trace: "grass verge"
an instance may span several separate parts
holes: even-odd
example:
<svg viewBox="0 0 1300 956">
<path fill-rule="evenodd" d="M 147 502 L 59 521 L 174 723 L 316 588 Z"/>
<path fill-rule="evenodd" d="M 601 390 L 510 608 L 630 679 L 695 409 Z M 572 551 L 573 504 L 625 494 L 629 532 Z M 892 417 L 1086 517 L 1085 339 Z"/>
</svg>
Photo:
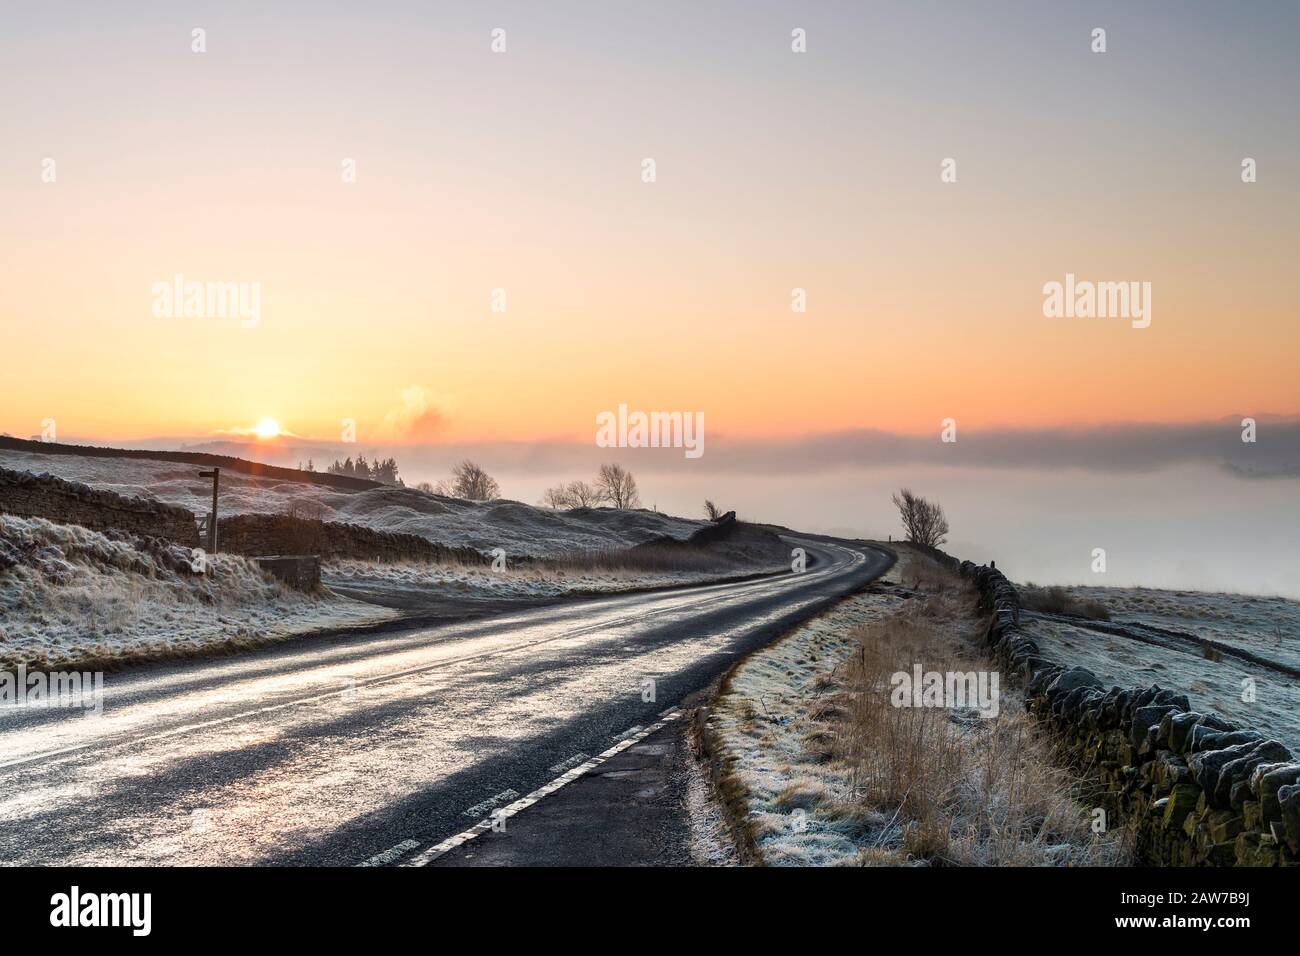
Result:
<svg viewBox="0 0 1300 956">
<path fill-rule="evenodd" d="M 978 672 L 990 666 L 975 643 L 984 623 L 974 615 L 974 597 L 963 581 L 912 553 L 889 580 L 844 602 L 743 662 L 729 676 L 697 734 L 709 755 L 716 787 L 746 862 L 779 865 L 1115 865 L 1127 860 L 1120 834 L 1093 834 L 1089 799 L 1082 781 L 1053 764 L 1051 743 L 1028 717 L 1018 696 L 1000 685 L 995 716 L 947 706 L 905 707 L 891 699 L 896 676 L 920 665 L 925 672 Z"/>
</svg>

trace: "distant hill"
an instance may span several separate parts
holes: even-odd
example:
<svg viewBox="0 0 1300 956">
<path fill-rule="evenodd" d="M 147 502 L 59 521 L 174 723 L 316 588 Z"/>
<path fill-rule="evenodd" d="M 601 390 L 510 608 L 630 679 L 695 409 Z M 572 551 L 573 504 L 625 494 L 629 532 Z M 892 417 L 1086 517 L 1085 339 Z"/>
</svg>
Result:
<svg viewBox="0 0 1300 956">
<path fill-rule="evenodd" d="M 254 477 L 272 478 L 320 485 L 342 490 L 358 491 L 387 487 L 379 482 L 318 471 L 312 472 L 264 463 L 230 455 L 193 451 L 166 451 L 114 448 L 19 439 L 0 435 L 0 448 L 39 454 L 165 461 L 201 465 L 239 472 Z M 239 447 L 238 443 L 213 443 L 211 444 Z"/>
<path fill-rule="evenodd" d="M 179 450 L 187 453 L 206 454 L 232 457 L 295 469 L 300 462 L 305 464 L 310 459 L 320 471 L 335 458 L 341 459 L 350 455 L 355 458 L 358 450 L 370 457 L 372 449 L 357 444 L 347 445 L 339 443 L 304 443 L 281 439 L 257 441 L 219 440 L 181 445 Z"/>
</svg>

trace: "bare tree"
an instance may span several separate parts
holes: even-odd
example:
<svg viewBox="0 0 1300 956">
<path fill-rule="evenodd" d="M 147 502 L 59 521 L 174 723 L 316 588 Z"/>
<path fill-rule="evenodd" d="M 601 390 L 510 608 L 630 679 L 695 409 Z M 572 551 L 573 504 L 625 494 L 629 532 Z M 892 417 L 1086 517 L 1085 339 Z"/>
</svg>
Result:
<svg viewBox="0 0 1300 956">
<path fill-rule="evenodd" d="M 499 497 L 500 491 L 498 483 L 478 464 L 467 459 L 453 465 L 451 482 L 448 488 L 450 496 L 475 501 L 487 501 Z M 440 482 L 439 489 L 443 487 Z"/>
<path fill-rule="evenodd" d="M 559 509 L 585 508 L 599 506 L 607 497 L 601 487 L 580 480 L 576 480 L 546 489 L 540 502 L 543 506 Z"/>
<path fill-rule="evenodd" d="M 704 507 L 705 513 L 709 520 L 715 521 L 721 517 L 722 513 L 718 507 L 710 500 L 705 500 Z"/>
<path fill-rule="evenodd" d="M 596 481 L 596 487 L 603 501 L 607 502 L 617 509 L 624 510 L 640 507 L 640 499 L 635 480 L 631 473 L 618 464 L 601 465 Z"/>
<path fill-rule="evenodd" d="M 572 503 L 569 507 L 594 507 L 600 504 L 603 499 L 601 489 L 582 480 L 576 480 L 568 483 L 565 490 Z"/>
<path fill-rule="evenodd" d="M 574 507 L 573 501 L 567 487 L 562 484 L 546 489 L 543 493 L 540 504 L 553 509 L 566 509 Z"/>
<path fill-rule="evenodd" d="M 942 507 L 938 504 L 913 494 L 909 489 L 904 488 L 892 496 L 892 502 L 898 508 L 908 541 L 927 547 L 936 548 L 945 542 L 949 529 Z"/>
</svg>

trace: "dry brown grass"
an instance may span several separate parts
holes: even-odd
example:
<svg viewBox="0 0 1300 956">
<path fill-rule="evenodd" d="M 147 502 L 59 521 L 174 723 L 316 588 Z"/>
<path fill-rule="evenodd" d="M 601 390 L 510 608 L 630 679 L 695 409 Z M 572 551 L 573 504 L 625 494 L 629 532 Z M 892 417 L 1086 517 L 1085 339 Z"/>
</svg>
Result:
<svg viewBox="0 0 1300 956">
<path fill-rule="evenodd" d="M 937 595 L 944 595 L 956 593 L 965 587 L 964 582 L 921 553 L 912 551 L 900 574 L 900 581 L 905 587 Z"/>
<path fill-rule="evenodd" d="M 920 663 L 925 671 L 986 671 L 990 664 L 978 653 L 972 639 L 979 623 L 970 616 L 975 597 L 964 582 L 935 567 L 927 575 L 949 576 L 938 592 L 887 618 L 858 629 L 859 649 L 850 659 L 842 701 L 847 711 L 838 736 L 838 756 L 851 766 L 854 810 L 882 815 L 891 821 L 870 850 L 893 848 L 915 860 L 960 865 L 1114 864 L 1120 856 L 1117 839 L 1097 839 L 1091 832 L 1086 808 L 1077 801 L 1078 782 L 1052 764 L 1050 745 L 1006 688 L 1002 688 L 1000 714 L 991 718 L 967 718 L 951 710 L 933 707 L 895 707 L 890 703 L 891 675 Z M 883 862 L 880 851 L 860 859 L 860 863 Z"/>
<path fill-rule="evenodd" d="M 1027 585 L 1019 590 L 1021 604 L 1024 608 L 1047 613 L 1068 614 L 1095 620 L 1110 620 L 1110 610 L 1099 600 L 1078 597 L 1060 586 L 1042 588 Z"/>
</svg>

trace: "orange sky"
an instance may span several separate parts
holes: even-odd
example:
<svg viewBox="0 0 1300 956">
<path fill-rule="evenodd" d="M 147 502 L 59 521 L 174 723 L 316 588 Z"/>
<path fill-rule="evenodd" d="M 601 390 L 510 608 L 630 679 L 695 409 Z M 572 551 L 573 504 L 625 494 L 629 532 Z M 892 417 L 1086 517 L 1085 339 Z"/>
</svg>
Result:
<svg viewBox="0 0 1300 956">
<path fill-rule="evenodd" d="M 1147 58 L 1076 51 L 1071 20 L 1022 24 L 1034 37 L 978 34 L 981 22 L 913 23 L 877 51 L 891 78 L 862 77 L 861 49 L 843 39 L 855 24 L 815 23 L 819 45 L 792 62 L 785 18 L 764 13 L 730 33 L 681 38 L 669 20 L 617 24 L 513 12 L 510 53 L 486 53 L 486 26 L 464 12 L 440 28 L 437 57 L 402 30 L 362 30 L 344 5 L 311 28 L 214 19 L 208 54 L 191 54 L 182 22 L 137 29 L 111 18 L 74 28 L 33 19 L 8 59 L 44 98 L 0 105 L 6 155 L 0 163 L 2 327 L 7 360 L 0 429 L 26 437 L 52 416 L 62 435 L 109 440 L 211 433 L 272 417 L 300 436 L 337 439 L 342 418 L 356 419 L 360 441 L 590 438 L 596 412 L 617 407 L 703 411 L 711 434 L 755 437 L 865 427 L 924 433 L 951 416 L 965 428 L 1204 419 L 1239 413 L 1299 413 L 1300 279 L 1294 266 L 1300 190 L 1292 106 L 1259 82 L 1296 69 L 1278 50 L 1225 46 L 1213 79 L 1180 55 L 1190 38 L 1166 36 L 1137 16 L 1116 14 L 1115 25 L 1146 42 Z M 1138 331 L 1121 319 L 1044 319 L 1042 285 L 1069 272 L 1083 279 L 1152 282 L 1152 327 Z M 261 283 L 261 321 L 247 330 L 235 319 L 154 317 L 151 288 L 180 271 L 189 279 Z M 1240 183 L 1240 157 L 1259 154 L 1260 182 Z M 934 39 L 909 55 L 896 47 L 922 27 Z M 958 182 L 939 183 L 939 160 L 957 157 Z M 790 312 L 791 288 L 807 289 L 808 312 Z M 656 158 L 658 182 L 640 182 L 641 158 Z M 40 182 L 42 158 L 57 159 L 57 183 Z M 340 181 L 342 158 L 357 158 L 357 182 Z M 490 311 L 492 289 L 506 289 L 507 312 Z M 1230 89 L 1234 63 L 1252 92 Z"/>
</svg>

